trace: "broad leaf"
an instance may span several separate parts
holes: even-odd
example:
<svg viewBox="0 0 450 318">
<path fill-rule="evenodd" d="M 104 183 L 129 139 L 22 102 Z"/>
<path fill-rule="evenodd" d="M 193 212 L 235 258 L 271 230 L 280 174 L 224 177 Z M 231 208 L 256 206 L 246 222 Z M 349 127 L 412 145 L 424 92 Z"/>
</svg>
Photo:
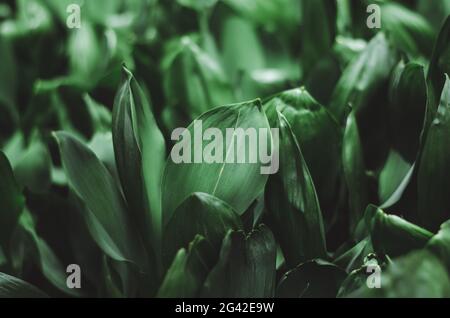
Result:
<svg viewBox="0 0 450 318">
<path fill-rule="evenodd" d="M 260 143 L 266 141 L 267 154 L 271 156 L 271 136 L 267 119 L 263 111 L 259 100 L 230 105 L 216 108 L 202 115 L 179 136 L 180 140 L 174 147 L 166 164 L 163 179 L 162 201 L 163 207 L 163 224 L 167 224 L 177 206 L 188 196 L 195 192 L 203 192 L 215 196 L 229 204 L 238 214 L 242 214 L 263 190 L 268 176 L 260 173 L 269 168 L 258 162 L 258 155 L 265 150 L 260 150 Z M 215 135 L 209 137 L 211 141 L 205 140 L 201 134 L 209 128 L 214 128 Z M 256 133 L 256 138 L 250 138 L 245 135 L 247 131 Z M 238 155 L 245 156 L 243 163 L 238 162 Z M 257 159 L 255 163 L 250 162 L 256 155 Z M 214 155 L 206 150 L 213 150 Z M 242 189 L 247 189 L 243 193 Z"/>
</svg>

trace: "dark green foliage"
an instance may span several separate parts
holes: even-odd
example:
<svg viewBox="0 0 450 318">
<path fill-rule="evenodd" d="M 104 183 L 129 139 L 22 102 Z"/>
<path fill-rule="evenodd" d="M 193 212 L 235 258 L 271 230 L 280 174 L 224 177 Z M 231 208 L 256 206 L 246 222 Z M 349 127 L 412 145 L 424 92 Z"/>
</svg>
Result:
<svg viewBox="0 0 450 318">
<path fill-rule="evenodd" d="M 252 297 L 450 297 L 450 6 L 448 0 L 377 1 L 359 0 L 9 0 L 0 2 L 0 297 Z M 70 264 L 81 266 L 81 289 L 69 287 Z M 380 9 L 380 29 L 370 27 Z M 76 27 L 78 5 L 81 25 Z"/>
</svg>

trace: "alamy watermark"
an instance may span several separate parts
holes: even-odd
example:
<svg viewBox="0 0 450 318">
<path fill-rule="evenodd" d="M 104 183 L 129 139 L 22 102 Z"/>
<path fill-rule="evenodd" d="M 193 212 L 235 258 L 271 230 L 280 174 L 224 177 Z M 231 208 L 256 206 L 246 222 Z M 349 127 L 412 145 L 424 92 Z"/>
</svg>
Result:
<svg viewBox="0 0 450 318">
<path fill-rule="evenodd" d="M 193 134 L 187 128 L 176 128 L 171 135 L 171 139 L 177 142 L 172 149 L 170 155 L 173 162 L 177 164 L 186 163 L 206 163 L 211 164 L 216 163 L 237 164 L 254 164 L 261 163 L 260 174 L 273 174 L 277 172 L 279 168 L 279 155 L 278 151 L 279 137 L 279 132 L 278 128 L 258 128 L 249 127 L 244 129 L 239 127 L 231 128 L 226 128 L 224 133 L 220 128 L 209 127 L 203 130 L 203 124 L 202 120 L 194 120 L 193 127 Z"/>
<path fill-rule="evenodd" d="M 66 24 L 69 29 L 77 29 L 81 28 L 81 9 L 79 5 L 77 4 L 69 4 L 66 9 L 66 14 L 67 12 L 68 16 L 66 20 Z"/>
</svg>

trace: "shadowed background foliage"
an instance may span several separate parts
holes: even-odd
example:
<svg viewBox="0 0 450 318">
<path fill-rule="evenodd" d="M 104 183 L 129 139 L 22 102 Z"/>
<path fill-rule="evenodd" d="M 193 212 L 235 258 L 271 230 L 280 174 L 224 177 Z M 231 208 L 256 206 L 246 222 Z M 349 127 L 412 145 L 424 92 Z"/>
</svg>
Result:
<svg viewBox="0 0 450 318">
<path fill-rule="evenodd" d="M 395 1 L 337 0 L 8 0 L 0 2 L 0 297 L 450 297 L 450 79 L 450 0 L 411 0 Z M 272 175 L 260 175 L 260 163 L 175 164 L 168 156 L 174 144 L 170 134 L 177 126 L 192 129 L 192 121 L 200 118 L 208 128 L 279 128 L 279 171 Z M 71 263 L 81 267 L 81 288 L 68 289 L 66 268 Z M 70 28 L 66 21 L 73 18 L 70 4 L 80 5 L 81 28 Z M 381 28 L 369 28 L 366 21 L 377 18 L 377 12 L 367 12 L 368 4 L 378 4 Z M 368 288 L 367 280 L 376 284 L 378 269 L 381 274 L 381 288 Z"/>
</svg>

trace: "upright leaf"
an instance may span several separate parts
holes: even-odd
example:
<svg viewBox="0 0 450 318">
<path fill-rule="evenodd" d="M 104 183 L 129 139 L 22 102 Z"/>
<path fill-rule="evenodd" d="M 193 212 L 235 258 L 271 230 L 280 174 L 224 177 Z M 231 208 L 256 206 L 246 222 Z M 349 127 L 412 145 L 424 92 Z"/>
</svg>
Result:
<svg viewBox="0 0 450 318">
<path fill-rule="evenodd" d="M 369 201 L 368 184 L 368 180 L 366 175 L 366 171 L 364 157 L 358 125 L 353 111 L 347 118 L 347 119 L 343 142 L 342 159 L 344 175 L 348 189 L 350 209 L 349 219 L 351 231 L 355 229 L 357 224 L 364 214 L 364 211 Z"/>
<path fill-rule="evenodd" d="M 434 38 L 433 39 L 434 33 L 431 25 L 425 18 L 415 12 L 400 4 L 389 2 L 384 2 L 381 7 L 382 27 L 389 35 L 397 46 L 402 50 L 414 57 L 421 55 L 429 56 Z"/>
<path fill-rule="evenodd" d="M 399 151 L 403 158 L 410 162 L 415 161 L 419 147 L 419 143 L 425 116 L 427 97 L 427 91 L 424 70 L 422 65 L 412 62 L 406 64 L 400 62 L 395 71 L 391 81 L 390 90 L 390 101 L 388 111 L 389 124 L 394 148 Z"/>
<path fill-rule="evenodd" d="M 397 60 L 395 51 L 386 38 L 384 34 L 380 32 L 372 39 L 358 57 L 353 60 L 345 69 L 341 77 L 336 86 L 329 106 L 331 111 L 339 122 L 343 121 L 345 116 L 347 107 L 350 105 L 357 113 L 366 106 L 378 88 L 387 80 L 390 73 Z"/>
<path fill-rule="evenodd" d="M 22 194 L 22 190 L 16 181 L 10 164 L 4 153 L 0 150 L 0 199 L 0 246 L 7 255 L 9 254 L 11 236 L 18 222 L 20 214 L 21 213 L 25 203 L 25 199 Z"/>
<path fill-rule="evenodd" d="M 448 270 L 450 270 L 450 221 L 447 221 L 441 225 L 439 232 L 432 237 L 429 241 L 426 247 L 428 250 L 432 251 L 435 255 L 439 257 L 441 261 L 445 264 Z"/>
<path fill-rule="evenodd" d="M 279 129 L 280 139 L 279 149 L 280 167 L 279 173 L 270 177 L 266 190 L 265 198 L 268 209 L 268 222 L 281 246 L 287 263 L 290 267 L 307 260 L 319 257 L 326 257 L 326 246 L 322 216 L 318 199 L 311 176 L 297 141 L 286 118 L 278 112 L 278 121 L 275 127 Z"/>
<path fill-rule="evenodd" d="M 194 36 L 185 36 L 175 39 L 168 43 L 165 49 L 166 53 L 161 63 L 161 67 L 163 72 L 163 86 L 168 105 L 167 106 L 172 108 L 184 115 L 191 120 L 213 107 L 232 102 L 233 98 L 230 85 L 219 62 L 199 47 Z"/>
<path fill-rule="evenodd" d="M 84 216 L 90 232 L 93 238 L 106 254 L 117 261 L 129 261 L 141 266 L 142 271 L 146 269 L 146 261 L 141 240 L 137 232 L 133 230 L 133 225 L 127 212 L 125 203 L 118 187 L 105 167 L 91 151 L 73 136 L 63 132 L 56 132 L 55 136 L 59 145 L 62 161 L 70 186 L 86 205 L 87 214 Z"/>
<path fill-rule="evenodd" d="M 159 253 L 159 248 L 161 232 L 161 182 L 163 167 L 165 160 L 165 142 L 153 116 L 150 104 L 143 91 L 129 70 L 123 68 L 124 78 L 115 99 L 113 117 L 113 137 L 115 156 L 123 191 L 142 235 L 148 245 L 153 244 L 156 253 Z"/>
<path fill-rule="evenodd" d="M 302 16 L 301 21 L 301 30 L 300 34 L 301 42 L 301 62 L 305 73 L 308 74 L 308 71 L 330 51 L 335 40 L 336 30 L 336 6 L 335 2 L 331 2 L 324 0 L 305 0 L 301 2 L 301 12 Z"/>
<path fill-rule="evenodd" d="M 264 104 L 264 108 L 267 114 L 271 127 L 277 127 L 278 118 L 277 110 L 281 112 L 287 119 L 298 142 L 314 183 L 321 206 L 325 216 L 330 216 L 329 210 L 333 211 L 336 207 L 335 203 L 341 165 L 341 154 L 342 131 L 338 124 L 326 108 L 319 103 L 306 91 L 304 87 L 300 87 L 282 92 L 269 100 Z"/>
<path fill-rule="evenodd" d="M 427 119 L 429 124 L 434 119 L 439 103 L 439 98 L 443 89 L 446 79 L 444 74 L 450 74 L 450 16 L 447 18 L 440 31 L 437 39 L 434 45 L 433 51 L 428 68 L 427 81 L 428 90 Z"/>
<path fill-rule="evenodd" d="M 450 170 L 448 169 L 450 160 L 450 149 L 448 146 L 448 141 L 450 137 L 450 80 L 447 75 L 445 84 L 443 89 L 439 106 L 436 115 L 429 128 L 423 148 L 420 161 L 420 165 L 418 169 L 418 214 L 421 224 L 427 228 L 433 231 L 437 230 L 442 222 L 450 218 L 450 197 L 445 190 L 450 188 Z"/>
</svg>

